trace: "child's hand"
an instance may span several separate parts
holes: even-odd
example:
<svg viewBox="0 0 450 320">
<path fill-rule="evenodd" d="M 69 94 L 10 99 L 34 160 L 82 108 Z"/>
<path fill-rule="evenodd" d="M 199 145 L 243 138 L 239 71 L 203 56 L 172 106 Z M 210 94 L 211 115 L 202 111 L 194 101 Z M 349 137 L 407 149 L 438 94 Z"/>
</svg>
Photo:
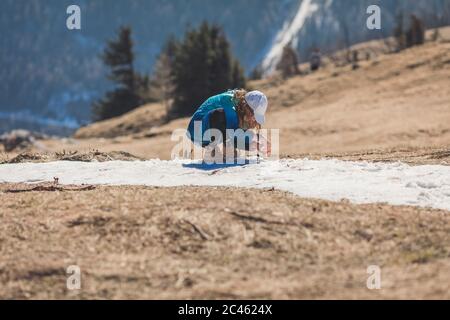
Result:
<svg viewBox="0 0 450 320">
<path fill-rule="evenodd" d="M 271 145 L 270 141 L 267 140 L 264 136 L 260 135 L 259 138 L 259 149 L 264 155 L 269 156 L 271 155 Z"/>
<path fill-rule="evenodd" d="M 250 150 L 253 151 L 258 151 L 267 156 L 271 156 L 271 143 L 264 136 L 260 135 L 258 140 L 258 135 L 255 134 L 250 145 Z"/>
</svg>

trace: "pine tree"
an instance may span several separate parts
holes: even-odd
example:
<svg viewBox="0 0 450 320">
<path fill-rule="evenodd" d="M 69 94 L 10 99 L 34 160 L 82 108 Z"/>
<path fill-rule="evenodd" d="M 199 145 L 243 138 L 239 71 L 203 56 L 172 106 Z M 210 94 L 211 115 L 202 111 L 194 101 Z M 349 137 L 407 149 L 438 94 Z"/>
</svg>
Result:
<svg viewBox="0 0 450 320">
<path fill-rule="evenodd" d="M 158 58 L 156 62 L 154 67 L 154 71 L 151 82 L 151 95 L 154 99 L 158 101 L 162 101 L 168 111 L 168 106 L 169 100 L 172 96 L 173 89 L 172 68 L 170 58 L 166 52 L 162 52 Z"/>
<path fill-rule="evenodd" d="M 396 17 L 396 25 L 394 29 L 394 37 L 396 41 L 397 46 L 396 50 L 399 51 L 403 50 L 406 46 L 406 38 L 404 28 L 404 17 L 402 12 L 400 12 Z"/>
<path fill-rule="evenodd" d="M 262 79 L 263 75 L 263 71 L 261 66 L 259 65 L 253 69 L 250 74 L 249 77 L 251 80 L 258 80 Z"/>
<path fill-rule="evenodd" d="M 230 46 L 223 31 L 220 27 L 203 22 L 197 29 L 190 30 L 186 33 L 185 37 L 178 47 L 174 56 L 173 67 L 174 102 L 170 110 L 170 116 L 175 117 L 189 115 L 193 113 L 204 100 L 213 95 L 218 94 L 228 89 L 245 86 L 245 78 L 242 68 L 230 52 Z"/>
<path fill-rule="evenodd" d="M 131 28 L 122 26 L 119 30 L 117 39 L 108 42 L 103 54 L 101 58 L 106 66 L 110 68 L 108 79 L 115 83 L 116 87 L 113 91 L 107 92 L 105 97 L 93 105 L 94 120 L 102 120 L 121 115 L 137 107 L 142 102 L 139 93 L 142 83 L 145 83 L 145 78 L 141 78 L 134 70 L 133 64 L 134 60 L 133 45 L 131 34 Z"/>
<path fill-rule="evenodd" d="M 300 73 L 298 66 L 298 57 L 296 52 L 289 43 L 283 49 L 282 55 L 280 61 L 277 65 L 276 69 L 281 71 L 283 78 L 287 78 Z"/>
<path fill-rule="evenodd" d="M 169 101 L 173 96 L 173 66 L 176 52 L 178 48 L 178 42 L 172 34 L 164 45 L 156 61 L 154 66 L 154 70 L 150 82 L 150 95 L 153 100 L 158 101 L 162 101 L 165 106 L 167 111 L 169 111 Z"/>
<path fill-rule="evenodd" d="M 204 24 L 203 32 L 209 33 L 210 49 L 210 54 L 211 54 L 208 68 L 209 78 L 208 80 L 209 84 L 209 92 L 216 94 L 220 93 L 224 90 L 231 88 L 233 86 L 232 79 L 232 66 L 233 62 L 231 56 L 229 44 L 224 34 L 220 28 L 216 26 L 210 27 L 209 32 L 207 29 L 207 24 Z"/>
<path fill-rule="evenodd" d="M 420 19 L 415 15 L 410 15 L 410 24 L 409 28 L 405 31 L 404 25 L 404 21 L 403 14 L 399 14 L 397 17 L 397 24 L 394 30 L 394 36 L 396 40 L 397 44 L 397 51 L 398 51 L 418 45 L 422 45 L 425 41 L 425 33 L 426 29 L 421 19 Z"/>
<path fill-rule="evenodd" d="M 232 88 L 245 88 L 246 84 L 246 79 L 244 74 L 244 70 L 241 66 L 239 62 L 240 61 L 235 60 L 233 61 L 232 76 Z"/>
<path fill-rule="evenodd" d="M 176 52 L 178 49 L 179 44 L 177 40 L 174 35 L 170 35 L 167 41 L 163 47 L 162 53 L 163 51 L 167 56 L 168 57 L 171 64 L 173 64 L 175 57 Z"/>
<path fill-rule="evenodd" d="M 421 19 L 420 19 L 415 15 L 411 15 L 410 20 L 411 18 L 410 27 L 406 35 L 406 45 L 407 47 L 411 47 L 417 45 L 422 45 L 425 41 L 425 28 L 423 23 Z"/>
<path fill-rule="evenodd" d="M 136 92 L 140 100 L 140 105 L 146 104 L 147 103 L 159 101 L 154 95 L 152 91 L 152 81 L 148 75 L 141 75 L 137 73 L 136 72 L 135 77 Z"/>
</svg>

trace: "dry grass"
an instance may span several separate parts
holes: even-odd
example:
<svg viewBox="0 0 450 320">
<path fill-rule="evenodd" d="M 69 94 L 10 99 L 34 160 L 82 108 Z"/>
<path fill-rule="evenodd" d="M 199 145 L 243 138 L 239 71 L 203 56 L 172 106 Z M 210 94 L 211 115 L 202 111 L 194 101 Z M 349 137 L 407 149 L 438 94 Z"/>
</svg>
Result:
<svg viewBox="0 0 450 320">
<path fill-rule="evenodd" d="M 95 161 L 102 162 L 115 160 L 130 161 L 142 160 L 142 159 L 124 151 L 101 152 L 97 150 L 93 150 L 88 152 L 68 151 L 49 153 L 44 153 L 26 152 L 10 157 L 6 154 L 0 154 L 0 164 L 7 163 L 41 162 L 62 161 L 75 161 L 90 162 Z"/>
<path fill-rule="evenodd" d="M 147 132 L 153 128 L 159 126 L 165 122 L 166 111 L 163 105 L 155 103 L 142 106 L 122 116 L 107 120 L 95 123 L 80 129 L 75 133 L 75 137 L 80 139 L 87 138 L 113 138 L 119 136 L 129 135 L 143 132 Z"/>
<path fill-rule="evenodd" d="M 284 155 L 288 158 L 302 158 L 317 159 L 330 158 L 348 161 L 359 161 L 382 162 L 397 162 L 399 161 L 411 165 L 450 165 L 450 147 L 427 147 L 423 148 L 413 147 L 408 147 L 404 148 L 398 148 L 375 150 L 377 149 L 358 152 L 339 153 L 307 154 L 302 154 Z"/>
<path fill-rule="evenodd" d="M 271 299 L 298 298 L 381 298 L 450 299 L 450 214 L 444 211 L 383 205 L 356 205 L 299 198 L 287 193 L 268 190 L 244 190 L 221 188 L 157 188 L 135 187 L 98 187 L 93 190 L 73 191 L 38 191 L 10 193 L 4 191 L 26 187 L 1 184 L 0 230 L 0 298 L 163 298 L 267 298 Z M 82 290 L 77 293 L 67 291 L 65 269 L 72 264 L 80 265 L 82 272 Z M 373 264 L 380 265 L 382 272 L 382 289 L 373 291 L 366 289 L 366 268 Z"/>
</svg>

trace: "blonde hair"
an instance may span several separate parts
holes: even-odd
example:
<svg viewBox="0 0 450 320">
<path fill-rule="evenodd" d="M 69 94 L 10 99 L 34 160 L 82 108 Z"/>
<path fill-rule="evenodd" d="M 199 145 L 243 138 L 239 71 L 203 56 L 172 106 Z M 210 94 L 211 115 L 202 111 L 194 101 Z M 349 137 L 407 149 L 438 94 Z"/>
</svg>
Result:
<svg viewBox="0 0 450 320">
<path fill-rule="evenodd" d="M 254 118 L 254 113 L 252 108 L 246 103 L 245 96 L 247 92 L 245 89 L 234 89 L 234 95 L 233 99 L 234 99 L 236 106 L 236 110 L 239 120 L 239 127 L 245 130 L 248 129 L 255 129 L 259 130 L 261 127 Z"/>
</svg>

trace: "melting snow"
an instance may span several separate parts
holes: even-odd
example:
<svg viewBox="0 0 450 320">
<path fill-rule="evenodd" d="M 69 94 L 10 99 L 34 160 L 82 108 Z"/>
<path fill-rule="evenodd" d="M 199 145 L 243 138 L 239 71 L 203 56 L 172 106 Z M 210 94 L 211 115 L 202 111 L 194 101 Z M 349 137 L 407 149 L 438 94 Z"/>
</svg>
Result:
<svg viewBox="0 0 450 320">
<path fill-rule="evenodd" d="M 22 182 L 29 183 L 53 181 L 53 177 L 58 177 L 60 183 L 67 184 L 141 185 L 156 186 L 225 186 L 267 188 L 273 187 L 277 189 L 288 191 L 300 196 L 338 201 L 342 199 L 347 199 L 355 203 L 370 203 L 385 202 L 395 205 L 412 205 L 450 210 L 450 167 L 438 165 L 410 166 L 402 163 L 389 163 L 349 162 L 333 160 L 284 159 L 276 161 L 269 160 L 245 165 L 213 165 L 209 166 L 197 161 L 183 160 L 164 161 L 156 160 L 129 162 L 123 161 L 99 162 L 65 162 L 8 164 L 0 165 L 0 182 Z"/>
<path fill-rule="evenodd" d="M 299 32 L 305 24 L 306 19 L 310 17 L 318 8 L 317 4 L 313 4 L 311 0 L 303 0 L 295 16 L 291 22 L 284 25 L 282 30 L 278 32 L 269 51 L 264 59 L 262 63 L 262 68 L 267 74 L 273 71 L 280 60 L 284 47 L 292 41 L 296 41 Z"/>
</svg>

